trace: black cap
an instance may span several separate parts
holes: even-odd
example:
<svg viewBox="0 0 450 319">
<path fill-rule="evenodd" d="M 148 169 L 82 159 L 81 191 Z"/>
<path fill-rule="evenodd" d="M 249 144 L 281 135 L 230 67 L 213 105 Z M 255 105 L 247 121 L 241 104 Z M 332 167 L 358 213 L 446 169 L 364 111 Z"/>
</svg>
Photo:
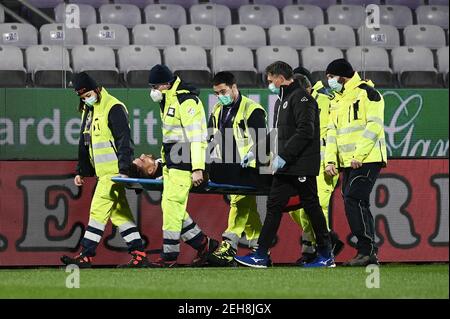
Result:
<svg viewBox="0 0 450 319">
<path fill-rule="evenodd" d="M 354 71 L 352 66 L 351 65 L 347 60 L 343 59 L 336 59 L 329 64 L 326 70 L 326 74 L 330 74 L 338 76 L 340 76 L 348 78 L 352 78 L 354 74 L 355 71 Z"/>
<path fill-rule="evenodd" d="M 86 72 L 81 72 L 77 74 L 76 74 L 73 79 L 73 86 L 78 95 L 81 95 L 89 91 L 94 90 L 98 88 L 98 85 L 94 79 L 89 76 Z"/>
<path fill-rule="evenodd" d="M 311 75 L 310 71 L 305 68 L 301 66 L 299 66 L 293 70 L 293 74 L 299 74 L 303 75 L 308 79 L 311 84 L 313 83 L 312 79 L 312 75 Z"/>
<path fill-rule="evenodd" d="M 158 64 L 154 66 L 153 66 L 151 70 L 150 69 L 149 79 L 149 83 L 150 85 L 159 84 L 169 83 L 173 81 L 174 77 L 173 73 L 170 70 L 166 65 Z"/>
</svg>

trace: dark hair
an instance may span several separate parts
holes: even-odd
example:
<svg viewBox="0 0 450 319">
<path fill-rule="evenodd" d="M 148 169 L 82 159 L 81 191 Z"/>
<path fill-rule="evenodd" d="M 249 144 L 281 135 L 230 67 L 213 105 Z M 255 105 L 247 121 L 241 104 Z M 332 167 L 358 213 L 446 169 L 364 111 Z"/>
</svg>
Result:
<svg viewBox="0 0 450 319">
<path fill-rule="evenodd" d="M 102 88 L 100 86 L 93 91 L 97 94 L 97 101 L 100 102 L 101 100 L 101 92 Z M 85 108 L 85 102 L 80 98 L 79 107 L 78 105 L 78 110 L 81 114 Z"/>
<path fill-rule="evenodd" d="M 225 84 L 230 87 L 234 84 L 236 84 L 236 80 L 234 75 L 233 74 L 233 73 L 227 71 L 223 71 L 216 74 L 215 75 L 213 79 L 213 84 L 214 86 L 222 84 Z"/>
<path fill-rule="evenodd" d="M 295 81 L 297 81 L 300 86 L 301 87 L 306 90 L 309 87 L 313 88 L 312 87 L 312 85 L 310 81 L 305 75 L 298 73 L 297 73 L 293 75 L 294 82 Z"/>
<path fill-rule="evenodd" d="M 267 66 L 265 70 L 266 74 L 274 75 L 276 76 L 281 75 L 287 80 L 291 79 L 293 75 L 293 71 L 291 66 L 288 64 L 282 61 L 278 61 L 274 62 L 268 66 Z"/>
</svg>

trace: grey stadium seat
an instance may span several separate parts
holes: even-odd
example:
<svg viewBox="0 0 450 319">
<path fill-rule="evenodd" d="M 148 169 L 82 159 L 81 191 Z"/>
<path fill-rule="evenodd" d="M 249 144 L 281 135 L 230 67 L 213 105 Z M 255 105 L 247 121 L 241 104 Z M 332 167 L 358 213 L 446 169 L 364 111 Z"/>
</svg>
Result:
<svg viewBox="0 0 450 319">
<path fill-rule="evenodd" d="M 282 10 L 284 22 L 286 24 L 296 24 L 303 25 L 311 29 L 318 25 L 324 24 L 324 15 L 322 10 L 320 7 L 313 5 L 292 5 L 286 7 Z"/>
<path fill-rule="evenodd" d="M 302 65 L 310 71 L 312 75 L 314 81 L 322 80 L 326 80 L 325 75 L 325 71 L 329 63 L 334 60 L 344 57 L 342 51 L 334 47 L 314 46 L 303 49 L 301 53 L 302 61 Z"/>
<path fill-rule="evenodd" d="M 182 6 L 174 4 L 164 4 L 166 5 L 158 4 L 148 5 L 144 11 L 145 15 L 146 23 L 155 24 L 167 24 L 175 28 L 179 28 L 180 26 L 187 23 L 186 11 Z"/>
<path fill-rule="evenodd" d="M 78 73 L 84 71 L 93 76 L 101 86 L 112 87 L 119 86 L 119 73 L 116 67 L 115 56 L 113 49 L 105 46 L 87 45 L 73 47 L 72 52 L 73 72 Z"/>
<path fill-rule="evenodd" d="M 123 25 L 115 24 L 96 24 L 88 26 L 86 31 L 87 37 L 87 44 L 93 45 L 97 45 L 108 46 L 116 49 L 130 44 L 128 31 Z"/>
<path fill-rule="evenodd" d="M 109 4 L 101 6 L 99 10 L 101 23 L 116 24 L 121 24 L 128 28 L 131 28 L 138 24 L 141 24 L 141 13 L 138 7 L 134 5 L 130 4 Z"/>
<path fill-rule="evenodd" d="M 271 5 L 275 6 L 280 9 L 285 7 L 286 6 L 291 5 L 293 4 L 293 0 L 279 0 L 275 1 L 271 0 L 253 0 L 253 3 L 257 5 Z"/>
<path fill-rule="evenodd" d="M 27 71 L 31 74 L 35 86 L 46 87 L 61 87 L 68 83 L 72 77 L 72 71 L 70 67 L 70 60 L 68 50 L 62 46 L 56 45 L 38 45 L 34 46 L 31 46 L 26 49 Z"/>
<path fill-rule="evenodd" d="M 0 44 L 5 45 L 11 45 L 16 46 L 20 48 L 25 48 L 32 45 L 36 45 L 38 42 L 37 30 L 31 24 L 11 23 L 0 24 L 0 33 L 1 35 Z"/>
<path fill-rule="evenodd" d="M 357 45 L 356 44 L 354 32 L 352 28 L 346 25 L 333 25 L 330 24 L 317 26 L 313 29 L 313 35 L 315 40 L 313 45 L 320 46 L 333 46 L 337 48 L 344 49 Z"/>
<path fill-rule="evenodd" d="M 418 24 L 422 24 L 437 25 L 445 29 L 449 29 L 449 6 L 440 6 L 435 5 L 431 6 L 419 6 L 416 10 Z"/>
<path fill-rule="evenodd" d="M 85 4 L 90 5 L 96 8 L 98 8 L 103 5 L 109 3 L 109 0 L 69 0 L 69 3 L 81 4 Z"/>
<path fill-rule="evenodd" d="M 257 49 L 256 54 L 257 68 L 258 72 L 262 75 L 262 83 L 265 83 L 265 68 L 270 64 L 276 61 L 283 61 L 290 65 L 294 70 L 299 64 L 299 58 L 298 54 L 296 50 L 290 47 L 286 46 L 268 46 Z"/>
<path fill-rule="evenodd" d="M 252 51 L 248 48 L 241 46 L 229 46 L 225 45 L 213 48 L 211 52 L 212 68 L 213 73 L 217 73 L 223 71 L 228 71 L 233 72 L 240 87 L 255 87 L 257 82 L 257 73 L 254 64 Z"/>
<path fill-rule="evenodd" d="M 430 49 L 423 47 L 409 47 L 403 46 L 392 49 L 392 60 L 394 72 L 398 73 L 399 80 L 403 87 L 435 87 L 439 86 L 439 80 L 437 71 L 434 66 L 433 54 Z"/>
<path fill-rule="evenodd" d="M 117 4 L 132 4 L 137 6 L 142 9 L 146 7 L 146 6 L 150 4 L 154 4 L 156 2 L 153 0 L 114 0 L 114 3 Z"/>
<path fill-rule="evenodd" d="M 266 45 L 266 35 L 264 30 L 262 27 L 255 25 L 241 25 L 237 24 L 228 26 L 224 30 L 224 43 L 227 45 L 232 45 L 245 46 L 251 49 L 256 49 L 259 47 Z"/>
<path fill-rule="evenodd" d="M 85 28 L 90 25 L 97 23 L 96 11 L 92 6 L 84 4 L 78 4 L 76 9 L 79 13 L 79 23 L 81 28 Z M 60 4 L 54 9 L 55 15 L 55 19 L 57 23 L 66 23 L 66 10 L 72 10 L 73 13 L 67 17 L 69 18 L 75 14 L 74 7 L 73 3 L 72 5 Z M 70 20 L 67 22 L 70 23 Z"/>
<path fill-rule="evenodd" d="M 225 5 L 231 9 L 236 9 L 243 5 L 247 5 L 251 3 L 250 2 L 249 0 L 210 0 L 211 3 L 222 4 L 220 5 Z"/>
<path fill-rule="evenodd" d="M 413 18 L 412 14 L 411 9 L 405 6 L 395 5 L 380 5 L 380 24 L 397 26 L 395 27 L 400 28 L 404 28 L 409 25 L 413 24 Z"/>
<path fill-rule="evenodd" d="M 349 62 L 357 72 L 364 71 L 365 73 L 365 78 L 373 81 L 377 87 L 395 87 L 395 78 L 393 73 L 389 66 L 389 57 L 387 52 L 384 48 L 378 47 L 365 47 L 358 46 L 348 49 L 346 55 Z"/>
<path fill-rule="evenodd" d="M 302 49 L 311 46 L 311 39 L 309 31 L 307 27 L 300 25 L 285 25 L 275 25 L 270 28 L 268 32 L 269 36 L 269 41 L 271 45 L 282 46 L 290 46 L 295 49 Z"/>
<path fill-rule="evenodd" d="M 182 6 L 187 9 L 194 5 L 198 4 L 199 2 L 199 0 L 159 0 L 159 3 L 162 4 L 177 4 Z"/>
<path fill-rule="evenodd" d="M 387 49 L 391 49 L 395 47 L 400 46 L 400 37 L 399 30 L 395 27 L 391 25 L 380 25 L 379 28 L 368 28 L 365 26 L 360 27 L 357 32 L 359 40 L 359 44 L 363 46 L 375 46 L 382 47 Z"/>
<path fill-rule="evenodd" d="M 210 87 L 211 83 L 211 72 L 207 65 L 207 58 L 206 51 L 202 48 L 198 46 L 186 45 L 177 45 L 175 46 L 167 47 L 164 51 L 165 64 L 171 69 L 174 74 L 180 76 L 185 81 L 199 87 Z"/>
<path fill-rule="evenodd" d="M 334 5 L 337 3 L 337 0 L 297 0 L 298 4 L 303 5 L 303 4 L 316 5 L 320 7 L 325 10 L 326 10 L 329 6 Z"/>
<path fill-rule="evenodd" d="M 27 73 L 24 66 L 23 56 L 21 50 L 17 47 L 9 45 L 0 45 L 0 87 L 23 87 L 26 85 Z"/>
<path fill-rule="evenodd" d="M 328 21 L 329 24 L 344 24 L 356 29 L 363 25 L 365 21 L 366 15 L 364 7 L 360 5 L 335 5 L 331 6 L 327 9 Z"/>
<path fill-rule="evenodd" d="M 441 48 L 437 51 L 438 69 L 440 73 L 442 73 L 445 85 L 448 87 L 449 85 L 449 47 L 447 46 L 442 48 Z"/>
<path fill-rule="evenodd" d="M 3 7 L 0 7 L 0 23 L 3 23 L 5 20 L 5 15 Z"/>
<path fill-rule="evenodd" d="M 238 11 L 239 19 L 240 24 L 247 24 L 258 25 L 262 27 L 267 29 L 274 25 L 279 24 L 280 22 L 279 12 L 277 8 L 271 5 L 245 5 L 240 7 Z"/>
<path fill-rule="evenodd" d="M 405 45 L 410 46 L 423 46 L 427 47 L 431 49 L 437 49 L 442 47 L 446 45 L 446 39 L 444 30 L 440 27 L 435 25 L 410 25 L 405 28 L 403 32 L 404 33 Z"/>
<path fill-rule="evenodd" d="M 50 45 L 60 45 L 70 49 L 74 46 L 79 45 L 83 45 L 83 34 L 81 29 L 77 28 L 65 28 L 63 23 L 57 24 L 45 24 L 41 26 L 40 30 L 40 34 L 41 44 Z"/>
<path fill-rule="evenodd" d="M 206 24 L 213 25 L 219 28 L 224 28 L 227 26 L 232 24 L 231 13 L 230 9 L 226 6 L 217 4 L 206 3 L 208 4 L 200 4 L 192 6 L 189 11 L 192 24 Z"/>
<path fill-rule="evenodd" d="M 123 47 L 118 50 L 118 61 L 119 69 L 129 87 L 148 87 L 149 70 L 155 65 L 161 63 L 161 55 L 157 47 L 136 45 Z"/>
<path fill-rule="evenodd" d="M 175 33 L 172 27 L 168 25 L 162 24 L 141 24 L 134 27 L 132 31 L 133 40 L 133 44 L 140 45 L 150 45 L 162 49 L 168 46 L 175 45 Z"/>
<path fill-rule="evenodd" d="M 178 31 L 179 39 L 179 44 L 200 46 L 206 49 L 211 49 L 212 47 L 221 45 L 221 36 L 220 32 L 218 28 L 212 25 L 196 24 L 188 24 L 180 27 Z"/>
</svg>

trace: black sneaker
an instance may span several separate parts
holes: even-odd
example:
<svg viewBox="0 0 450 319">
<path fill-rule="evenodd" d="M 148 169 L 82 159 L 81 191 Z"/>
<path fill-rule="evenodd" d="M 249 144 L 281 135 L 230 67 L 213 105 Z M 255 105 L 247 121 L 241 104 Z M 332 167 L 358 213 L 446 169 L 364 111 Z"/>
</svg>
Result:
<svg viewBox="0 0 450 319">
<path fill-rule="evenodd" d="M 91 265 L 93 257 L 83 256 L 80 252 L 80 254 L 74 257 L 73 258 L 65 255 L 60 258 L 61 262 L 65 265 L 69 265 L 73 264 L 78 266 L 80 268 L 91 268 L 92 264 Z"/>
<path fill-rule="evenodd" d="M 218 247 L 220 243 L 216 240 L 206 236 L 206 240 L 203 246 L 199 249 L 196 257 L 193 261 L 191 265 L 191 266 L 195 267 L 204 266 L 206 263 L 208 259 L 208 255 L 215 251 Z"/>
<path fill-rule="evenodd" d="M 335 258 L 341 253 L 344 247 L 344 242 L 342 242 L 339 238 L 338 234 L 331 230 L 330 235 L 332 247 L 332 251 Z"/>
<path fill-rule="evenodd" d="M 370 255 L 371 256 L 367 255 L 360 254 L 358 253 L 355 257 L 347 262 L 343 263 L 343 266 L 347 266 L 354 267 L 371 265 L 371 264 L 375 265 L 379 265 L 379 262 L 376 254 Z"/>
<path fill-rule="evenodd" d="M 116 266 L 118 267 L 116 268 L 144 268 L 149 267 L 149 262 L 146 256 L 146 253 L 142 251 L 135 251 L 131 252 L 132 257 L 130 261 L 126 264 Z"/>
<path fill-rule="evenodd" d="M 231 266 L 234 260 L 234 256 L 235 256 L 237 252 L 231 245 L 228 241 L 222 241 L 222 242 L 218 248 L 212 253 L 207 256 L 208 262 L 213 265 L 221 266 L 222 267 Z"/>
<path fill-rule="evenodd" d="M 317 257 L 317 253 L 309 253 L 303 252 L 301 256 L 296 262 L 297 265 L 304 265 L 304 264 L 313 262 L 316 258 Z"/>
</svg>

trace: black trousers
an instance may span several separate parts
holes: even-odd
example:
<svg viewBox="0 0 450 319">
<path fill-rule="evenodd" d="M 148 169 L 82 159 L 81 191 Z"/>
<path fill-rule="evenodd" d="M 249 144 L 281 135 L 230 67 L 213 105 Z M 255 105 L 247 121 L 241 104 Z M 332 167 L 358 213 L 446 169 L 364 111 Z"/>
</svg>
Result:
<svg viewBox="0 0 450 319">
<path fill-rule="evenodd" d="M 359 169 L 345 168 L 343 172 L 342 193 L 344 201 L 347 220 L 352 233 L 357 239 L 357 249 L 359 254 L 370 255 L 377 253 L 377 248 L 375 245 L 375 228 L 374 219 L 370 210 L 369 198 L 376 180 L 382 167 L 382 163 L 365 163 Z"/>
<path fill-rule="evenodd" d="M 264 254 L 266 254 L 277 233 L 282 217 L 282 212 L 288 202 L 290 197 L 296 194 L 300 196 L 301 202 L 306 213 L 310 219 L 315 234 L 319 252 L 324 251 L 329 252 L 331 248 L 329 233 L 323 213 L 319 203 L 317 192 L 317 187 L 316 176 L 301 177 L 289 175 L 284 175 L 278 174 L 273 177 L 272 183 L 267 203 L 267 214 L 261 232 L 258 243 L 258 251 Z"/>
</svg>

